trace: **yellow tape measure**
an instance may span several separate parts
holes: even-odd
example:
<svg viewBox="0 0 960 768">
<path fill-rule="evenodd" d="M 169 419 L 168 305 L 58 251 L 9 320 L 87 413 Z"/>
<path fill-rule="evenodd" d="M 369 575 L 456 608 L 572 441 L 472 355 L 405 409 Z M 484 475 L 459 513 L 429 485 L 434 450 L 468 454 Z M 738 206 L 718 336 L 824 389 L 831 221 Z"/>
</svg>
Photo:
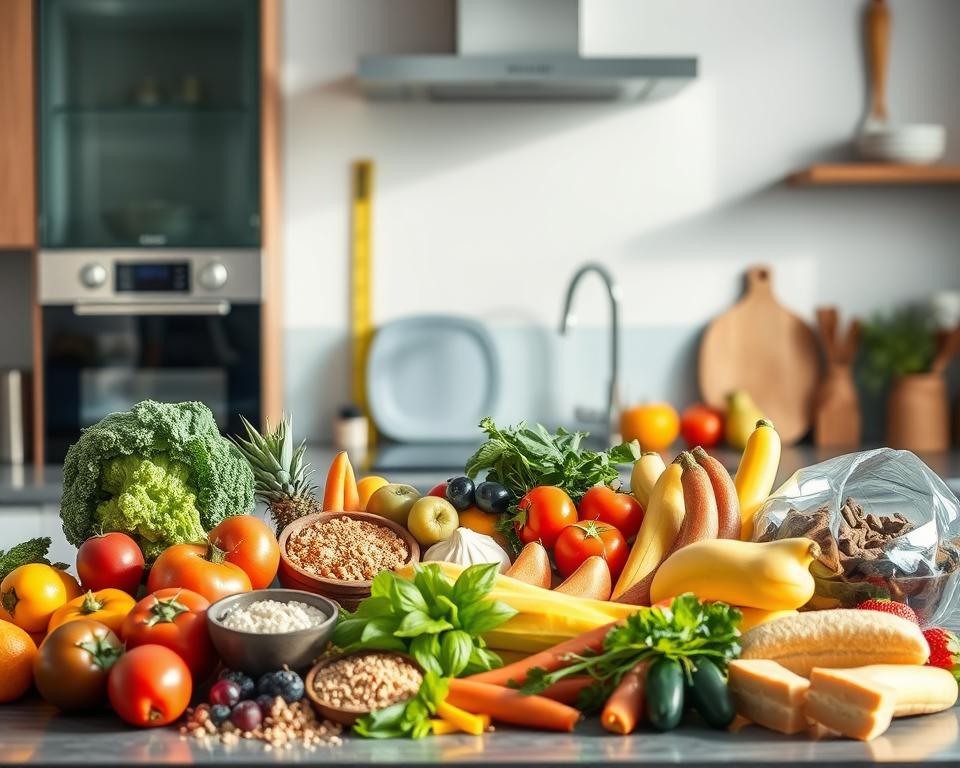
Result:
<svg viewBox="0 0 960 768">
<path fill-rule="evenodd" d="M 369 418 L 365 385 L 366 362 L 373 333 L 372 308 L 372 267 L 371 238 L 373 175 L 373 162 L 369 160 L 358 160 L 353 163 L 351 200 L 352 204 L 351 255 L 351 393 L 353 402 L 360 407 Z M 375 443 L 376 433 L 371 419 L 369 438 L 371 444 Z"/>
</svg>

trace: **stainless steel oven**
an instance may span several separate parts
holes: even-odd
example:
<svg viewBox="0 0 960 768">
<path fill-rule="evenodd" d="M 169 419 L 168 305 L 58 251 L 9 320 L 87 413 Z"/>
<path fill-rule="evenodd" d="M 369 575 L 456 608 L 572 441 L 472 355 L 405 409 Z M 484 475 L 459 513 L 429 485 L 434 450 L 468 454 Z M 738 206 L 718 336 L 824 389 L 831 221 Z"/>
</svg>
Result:
<svg viewBox="0 0 960 768">
<path fill-rule="evenodd" d="M 43 250 L 39 256 L 39 299 L 42 309 L 43 398 L 45 457 L 48 462 L 59 462 L 82 428 L 113 412 L 146 398 L 165 401 L 198 400 L 208 404 L 224 432 L 238 432 L 240 413 L 256 424 L 261 416 L 261 255 L 259 249 L 178 249 L 84 250 Z"/>
</svg>

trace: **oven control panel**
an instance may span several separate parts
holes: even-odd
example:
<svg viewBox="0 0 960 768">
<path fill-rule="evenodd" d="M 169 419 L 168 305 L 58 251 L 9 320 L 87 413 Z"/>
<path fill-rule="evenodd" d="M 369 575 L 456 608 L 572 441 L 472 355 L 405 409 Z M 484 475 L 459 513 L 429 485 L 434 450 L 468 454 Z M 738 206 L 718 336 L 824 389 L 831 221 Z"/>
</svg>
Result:
<svg viewBox="0 0 960 768">
<path fill-rule="evenodd" d="M 116 262 L 114 272 L 116 292 L 146 293 L 160 292 L 188 293 L 190 289 L 190 271 L 188 262 L 158 262 L 140 263 Z"/>
</svg>

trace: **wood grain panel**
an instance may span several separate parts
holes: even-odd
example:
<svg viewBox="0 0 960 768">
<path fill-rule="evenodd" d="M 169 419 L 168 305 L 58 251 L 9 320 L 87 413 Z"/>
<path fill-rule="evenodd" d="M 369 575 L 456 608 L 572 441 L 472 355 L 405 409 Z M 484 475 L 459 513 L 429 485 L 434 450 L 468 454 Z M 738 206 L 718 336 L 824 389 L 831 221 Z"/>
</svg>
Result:
<svg viewBox="0 0 960 768">
<path fill-rule="evenodd" d="M 850 163 L 848 164 L 824 164 L 812 166 L 791 176 L 789 181 L 795 185 L 921 185 L 960 184 L 960 166 L 934 165 L 928 166 L 874 163 Z"/>
<path fill-rule="evenodd" d="M 30 249 L 35 244 L 35 145 L 34 112 L 33 15 L 33 0 L 0 0 L 0 249 Z"/>
</svg>

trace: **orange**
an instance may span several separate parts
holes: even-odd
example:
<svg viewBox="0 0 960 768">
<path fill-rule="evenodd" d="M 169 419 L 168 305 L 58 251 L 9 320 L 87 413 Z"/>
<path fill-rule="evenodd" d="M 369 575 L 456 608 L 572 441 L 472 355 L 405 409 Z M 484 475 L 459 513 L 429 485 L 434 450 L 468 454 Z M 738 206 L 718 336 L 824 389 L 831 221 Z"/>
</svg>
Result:
<svg viewBox="0 0 960 768">
<path fill-rule="evenodd" d="M 378 476 L 367 476 L 357 482 L 357 488 L 361 510 L 365 510 L 369 499 L 375 491 L 389 483 L 388 479 Z"/>
<path fill-rule="evenodd" d="M 30 633 L 46 631 L 51 615 L 70 600 L 81 594 L 78 584 L 69 574 L 44 564 L 31 563 L 17 568 L 6 576 L 0 584 L 0 618 L 13 623 Z"/>
<path fill-rule="evenodd" d="M 652 402 L 643 404 L 624 410 L 621 415 L 620 424 L 621 437 L 625 441 L 638 440 L 643 451 L 663 451 L 673 444 L 680 432 L 680 419 L 678 413 L 668 402 Z"/>
<path fill-rule="evenodd" d="M 0 678 L 0 703 L 12 702 L 24 695 L 31 686 L 33 678 L 33 665 L 37 652 L 37 647 L 29 635 L 21 628 L 9 622 L 0 620 L 0 669 L 4 670 Z"/>
<path fill-rule="evenodd" d="M 507 544 L 507 540 L 497 529 L 498 516 L 494 514 L 488 514 L 476 507 L 471 507 L 466 510 L 459 513 L 459 523 L 461 527 L 467 528 L 476 532 L 490 536 L 496 540 L 502 547 L 506 548 Z"/>
</svg>

